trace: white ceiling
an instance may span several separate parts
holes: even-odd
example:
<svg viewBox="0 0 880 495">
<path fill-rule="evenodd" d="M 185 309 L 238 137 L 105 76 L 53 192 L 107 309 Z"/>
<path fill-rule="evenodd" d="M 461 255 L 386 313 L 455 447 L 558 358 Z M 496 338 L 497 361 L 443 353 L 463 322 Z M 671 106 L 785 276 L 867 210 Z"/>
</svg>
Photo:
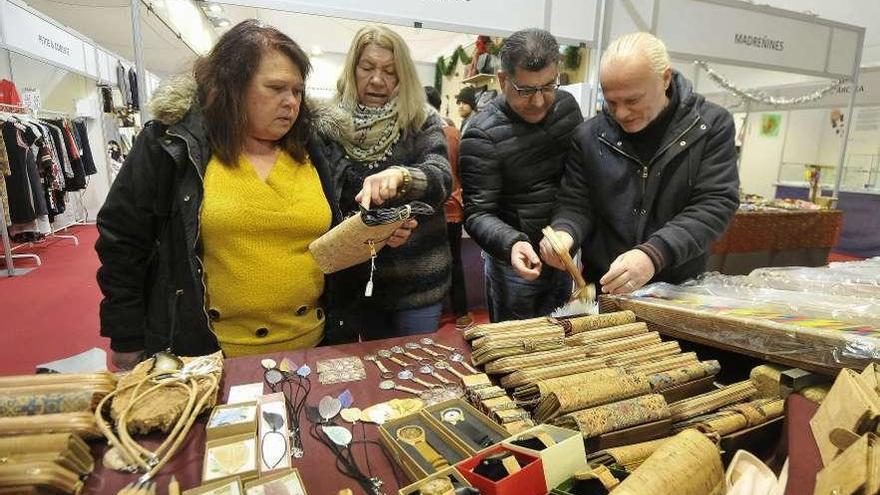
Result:
<svg viewBox="0 0 880 495">
<path fill-rule="evenodd" d="M 228 5 L 223 5 L 225 15 L 233 25 L 241 21 L 251 18 L 259 19 L 278 28 L 298 43 L 307 51 L 311 51 L 313 47 L 319 46 L 324 53 L 347 53 L 354 34 L 363 26 L 364 22 L 346 19 Z M 476 36 L 428 29 L 419 29 L 403 26 L 389 26 L 403 37 L 410 49 L 415 61 L 434 63 L 440 55 L 449 55 L 459 45 L 466 45 L 474 41 Z"/>
<path fill-rule="evenodd" d="M 77 0 L 70 2 L 63 0 L 24 0 L 33 8 L 92 39 L 99 45 L 130 61 L 134 61 L 130 8 L 130 2 L 126 0 Z M 182 71 L 194 60 L 195 54 L 166 26 L 142 4 L 141 17 L 141 31 L 143 42 L 145 63 L 148 70 L 162 76 Z"/>
<path fill-rule="evenodd" d="M 134 58 L 133 53 L 128 0 L 27 0 L 32 7 L 90 37 L 100 45 L 130 60 Z M 316 44 L 326 53 L 345 53 L 353 35 L 363 23 L 358 21 L 228 5 L 224 5 L 225 14 L 233 24 L 247 18 L 258 18 L 279 28 L 298 42 L 309 52 Z M 880 0 L 758 0 L 776 7 L 798 11 L 809 11 L 828 19 L 867 27 L 863 65 L 870 66 L 880 65 Z M 144 8 L 142 25 L 147 69 L 162 76 L 187 70 L 195 54 L 165 26 Z M 473 41 L 473 36 L 425 29 L 396 26 L 392 27 L 405 38 L 417 61 L 433 63 L 439 55 L 449 55 L 458 44 L 465 45 Z"/>
</svg>

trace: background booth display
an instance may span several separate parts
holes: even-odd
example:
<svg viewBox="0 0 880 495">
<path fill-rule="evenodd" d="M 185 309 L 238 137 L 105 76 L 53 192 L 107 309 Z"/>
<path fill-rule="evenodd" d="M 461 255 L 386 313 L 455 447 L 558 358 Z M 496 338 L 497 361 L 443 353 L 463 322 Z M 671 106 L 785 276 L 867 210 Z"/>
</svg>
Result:
<svg viewBox="0 0 880 495">
<path fill-rule="evenodd" d="M 44 239 L 64 239 L 78 246 L 78 238 L 66 230 L 73 225 L 92 222 L 104 201 L 115 173 L 131 146 L 141 124 L 140 111 L 159 83 L 158 75 L 146 72 L 139 91 L 136 65 L 102 48 L 86 37 L 18 0 L 0 0 L 2 47 L 0 51 L 0 76 L 7 88 L 15 88 L 20 98 L 1 107 L 4 126 L 19 124 L 22 137 L 29 134 L 37 148 L 29 152 L 23 142 L 17 147 L 6 139 L 7 154 L 18 158 L 11 164 L 22 171 L 6 178 L 6 185 L 16 200 L 6 205 L 6 214 L 12 216 L 8 239 L 4 229 L 3 275 L 22 275 L 42 262 L 32 241 Z M 45 158 L 40 154 L 42 138 L 52 139 L 52 145 L 45 149 Z M 31 159 L 43 166 L 28 170 L 26 163 Z M 15 267 L 15 259 L 31 261 Z M 11 129 L 7 137 L 12 138 L 16 135 Z"/>
</svg>

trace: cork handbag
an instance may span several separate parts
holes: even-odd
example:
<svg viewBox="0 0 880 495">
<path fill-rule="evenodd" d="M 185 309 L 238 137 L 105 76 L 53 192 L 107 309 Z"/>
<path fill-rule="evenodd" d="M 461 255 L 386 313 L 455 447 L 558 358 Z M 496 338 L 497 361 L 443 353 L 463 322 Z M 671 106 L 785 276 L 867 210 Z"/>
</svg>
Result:
<svg viewBox="0 0 880 495">
<path fill-rule="evenodd" d="M 433 207 L 421 202 L 413 202 L 404 206 L 372 209 L 368 210 L 363 209 L 358 213 L 348 218 L 310 244 L 309 249 L 324 274 L 331 274 L 367 261 L 375 257 L 380 250 L 384 248 L 394 231 L 401 227 L 405 221 L 417 215 L 430 215 L 434 213 Z"/>
</svg>

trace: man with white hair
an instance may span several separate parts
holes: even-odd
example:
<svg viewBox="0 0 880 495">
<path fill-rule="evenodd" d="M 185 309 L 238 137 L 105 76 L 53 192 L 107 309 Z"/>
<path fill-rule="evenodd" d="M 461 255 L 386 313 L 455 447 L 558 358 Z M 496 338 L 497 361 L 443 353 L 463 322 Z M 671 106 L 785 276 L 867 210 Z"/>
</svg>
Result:
<svg viewBox="0 0 880 495">
<path fill-rule="evenodd" d="M 722 235 L 738 206 L 739 181 L 736 160 L 734 123 L 729 112 L 694 92 L 692 83 L 671 67 L 664 43 L 649 33 L 630 33 L 612 42 L 604 53 L 600 68 L 600 80 L 605 102 L 602 112 L 576 128 L 552 224 L 569 249 L 580 245 L 586 280 L 598 281 L 603 292 L 612 294 L 629 293 L 652 281 L 678 283 L 704 272 L 710 243 Z M 541 256 L 546 263 L 562 270 L 562 265 L 545 238 L 540 245 Z"/>
</svg>

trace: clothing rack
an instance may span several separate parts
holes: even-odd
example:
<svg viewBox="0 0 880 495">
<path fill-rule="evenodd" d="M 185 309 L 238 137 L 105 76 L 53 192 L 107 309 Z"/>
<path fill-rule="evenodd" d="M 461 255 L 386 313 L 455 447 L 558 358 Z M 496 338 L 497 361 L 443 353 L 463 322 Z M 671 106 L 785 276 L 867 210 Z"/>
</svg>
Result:
<svg viewBox="0 0 880 495">
<path fill-rule="evenodd" d="M 30 253 L 23 253 L 13 254 L 13 250 L 18 249 L 22 245 L 12 246 L 8 231 L 8 226 L 4 224 L 6 220 L 2 220 L 3 225 L 2 232 L 2 240 L 6 269 L 2 276 L 7 277 L 20 276 L 25 274 L 32 269 L 16 269 L 14 266 L 14 259 L 34 259 L 38 267 L 43 263 L 38 255 Z M 27 116 L 27 108 L 21 105 L 13 105 L 4 103 L 0 105 L 0 114 L 17 117 Z M 5 219 L 5 210 L 1 201 L 0 204 L 0 219 Z M 0 180 L 5 180 L 5 178 L 0 177 Z"/>
<path fill-rule="evenodd" d="M 6 267 L 4 276 L 17 276 L 26 274 L 32 269 L 15 269 L 14 264 L 14 259 L 32 259 L 38 267 L 42 265 L 42 261 L 39 255 L 32 253 L 14 253 L 16 250 L 35 246 L 35 242 L 28 242 L 12 245 L 7 228 L 4 224 L 2 231 L 3 250 Z M 19 105 L 0 104 L 0 114 L 14 117 L 33 118 L 58 118 L 73 119 L 68 112 L 42 109 L 35 111 Z M 74 213 L 74 220 L 61 227 L 56 228 L 50 225 L 50 232 L 45 236 L 45 240 L 56 239 L 72 241 L 75 247 L 79 247 L 79 238 L 74 234 L 69 233 L 61 234 L 59 232 L 66 232 L 70 227 L 87 224 L 87 213 L 84 218 L 80 219 Z M 74 196 L 78 198 L 79 211 L 85 211 L 83 199 L 84 189 Z M 0 205 L 0 219 L 5 217 L 2 203 Z"/>
</svg>

